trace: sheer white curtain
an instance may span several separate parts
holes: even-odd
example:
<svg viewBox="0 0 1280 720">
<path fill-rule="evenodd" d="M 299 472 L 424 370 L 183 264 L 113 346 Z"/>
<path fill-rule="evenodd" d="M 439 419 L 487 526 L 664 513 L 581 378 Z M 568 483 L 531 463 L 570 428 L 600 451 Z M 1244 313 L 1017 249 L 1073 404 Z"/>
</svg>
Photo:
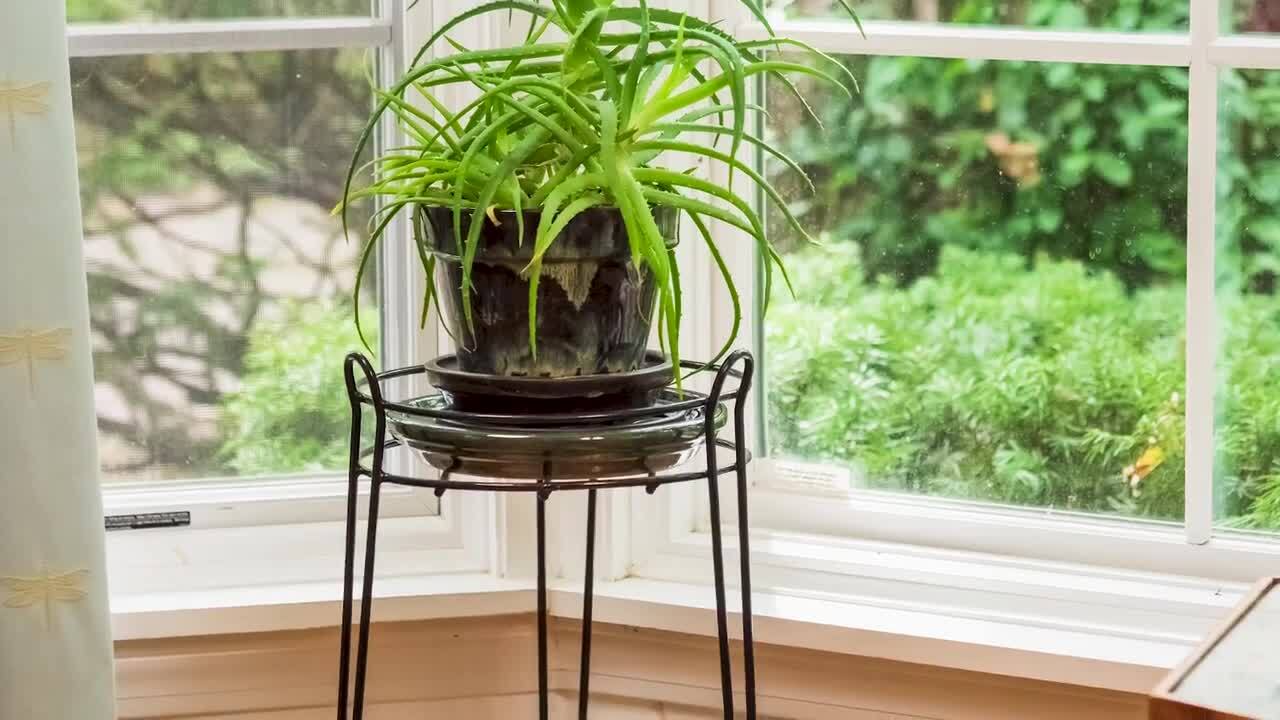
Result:
<svg viewBox="0 0 1280 720">
<path fill-rule="evenodd" d="M 113 717 L 114 682 L 105 571 L 103 519 L 97 473 L 98 467 L 88 312 L 65 27 L 65 4 L 60 0 L 3 0 L 0 4 L 0 718 L 7 720 L 108 720 Z"/>
</svg>

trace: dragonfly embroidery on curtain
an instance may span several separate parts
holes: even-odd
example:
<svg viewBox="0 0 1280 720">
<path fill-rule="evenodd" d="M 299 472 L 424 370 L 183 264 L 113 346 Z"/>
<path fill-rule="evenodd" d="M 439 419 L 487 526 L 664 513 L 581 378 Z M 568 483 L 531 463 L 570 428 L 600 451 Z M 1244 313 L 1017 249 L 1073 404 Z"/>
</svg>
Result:
<svg viewBox="0 0 1280 720">
<path fill-rule="evenodd" d="M 0 113 L 7 116 L 11 146 L 17 148 L 17 115 L 43 116 L 49 109 L 48 97 L 51 87 L 51 82 L 19 83 L 0 81 Z"/>
<path fill-rule="evenodd" d="M 0 333 L 0 367 L 24 364 L 31 392 L 35 392 L 35 366 L 37 362 L 48 362 L 63 361 L 68 356 L 71 330 L 67 328 L 55 328 L 36 331 L 25 327 L 14 334 Z"/>
<path fill-rule="evenodd" d="M 52 627 L 52 614 L 54 602 L 66 603 L 79 602 L 88 595 L 85 585 L 90 571 L 86 569 L 78 569 L 58 574 L 51 574 L 46 570 L 42 576 L 32 577 L 0 576 L 0 585 L 7 589 L 8 595 L 2 606 L 11 609 L 23 609 L 42 605 L 45 629 Z"/>
</svg>

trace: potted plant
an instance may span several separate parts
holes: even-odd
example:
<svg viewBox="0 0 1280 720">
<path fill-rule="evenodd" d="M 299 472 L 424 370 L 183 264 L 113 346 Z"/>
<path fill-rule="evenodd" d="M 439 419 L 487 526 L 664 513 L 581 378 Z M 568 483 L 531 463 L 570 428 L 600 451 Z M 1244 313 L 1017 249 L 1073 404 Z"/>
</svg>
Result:
<svg viewBox="0 0 1280 720">
<path fill-rule="evenodd" d="M 536 381 L 592 375 L 595 387 L 652 365 L 645 345 L 655 318 L 666 355 L 664 385 L 679 362 L 679 330 L 682 305 L 680 274 L 674 251 L 680 212 L 686 215 L 715 260 L 734 304 L 734 322 L 721 358 L 738 335 L 742 315 L 735 282 L 707 225 L 715 220 L 739 229 L 752 241 L 762 264 L 766 298 L 780 260 L 751 201 L 734 192 L 734 181 L 757 187 L 801 235 L 809 237 L 766 178 L 740 158 L 740 150 L 756 148 L 803 174 L 795 162 L 747 129 L 748 114 L 761 109 L 748 100 L 748 83 L 768 74 L 800 96 L 788 75 L 809 75 L 852 95 L 853 79 L 840 63 L 802 43 L 779 37 L 755 41 L 739 41 L 715 25 L 678 12 L 607 0 L 552 0 L 551 7 L 526 0 L 495 0 L 461 13 L 434 33 L 397 83 L 377 92 L 377 104 L 356 146 L 340 212 L 362 197 L 380 200 L 360 257 L 356 293 L 372 252 L 394 218 L 409 212 L 421 263 L 429 279 L 423 310 L 436 306 L 459 346 L 456 370 L 494 379 L 510 375 Z M 524 15 L 531 21 L 523 43 L 504 48 L 471 52 L 447 36 L 460 23 L 495 12 Z M 391 113 L 409 140 L 361 166 L 357 163 L 386 114 Z M 434 95 L 441 87 L 460 84 L 473 87 L 477 97 L 462 108 L 448 108 Z M 690 171 L 691 157 L 728 169 L 727 187 L 704 180 Z M 764 56 L 775 50 L 804 53 L 813 63 Z M 427 52 L 443 41 L 454 46 L 452 55 L 427 60 Z M 756 18 L 769 27 L 760 5 L 743 0 Z"/>
</svg>

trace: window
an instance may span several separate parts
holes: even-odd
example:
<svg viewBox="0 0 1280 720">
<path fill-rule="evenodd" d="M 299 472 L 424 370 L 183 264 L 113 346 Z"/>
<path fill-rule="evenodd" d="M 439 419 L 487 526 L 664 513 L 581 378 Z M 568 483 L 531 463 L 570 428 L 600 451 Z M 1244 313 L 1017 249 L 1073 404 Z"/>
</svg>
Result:
<svg viewBox="0 0 1280 720">
<path fill-rule="evenodd" d="M 1129 31 L 1187 29 L 1187 3 L 1167 2 L 1147 3 L 1123 0 L 1103 2 L 1038 2 L 1034 0 L 866 0 L 849 3 L 864 20 L 939 22 L 962 24 L 1028 26 L 1067 29 L 1101 28 Z M 847 14 L 837 0 L 794 0 L 775 4 L 783 8 L 788 15 L 799 17 L 848 18 Z"/>
<path fill-rule="evenodd" d="M 341 496 L 349 412 L 340 368 L 344 352 L 361 347 L 350 318 L 358 301 L 374 348 L 379 346 L 379 317 L 393 329 L 379 352 L 388 363 L 408 364 L 419 338 L 407 319 L 411 283 L 404 263 L 386 262 L 353 299 L 358 229 L 348 241 L 330 211 L 342 195 L 341 181 L 371 106 L 370 73 L 391 74 L 400 61 L 405 14 L 399 3 L 362 0 L 207 2 L 167 0 L 69 2 L 73 98 L 77 125 L 104 482 L 132 498 L 141 486 L 162 490 L 216 479 L 221 487 L 286 478 L 291 485 L 318 480 Z M 371 208 L 356 210 L 353 221 L 360 229 Z M 416 513 L 436 503 L 416 500 Z"/>
<path fill-rule="evenodd" d="M 1225 32 L 1258 33 L 1271 33 L 1280 31 L 1280 13 L 1273 4 L 1251 0 L 1223 0 L 1224 9 L 1223 18 L 1223 27 Z"/>
<path fill-rule="evenodd" d="M 783 167 L 762 163 L 825 247 L 807 247 L 769 218 L 797 285 L 795 297 L 775 286 L 770 313 L 745 326 L 760 363 L 752 421 L 759 434 L 751 500 L 759 588 L 952 603 L 938 587 L 960 580 L 966 604 L 985 605 L 989 577 L 968 571 L 984 562 L 1034 576 L 1040 566 L 1014 558 L 946 559 L 953 549 L 1107 566 L 1098 573 L 1125 585 L 1134 569 L 1240 581 L 1274 569 L 1280 543 L 1238 530 L 1280 531 L 1280 405 L 1272 368 L 1280 349 L 1276 251 L 1280 253 L 1280 46 L 1268 2 L 1249 0 L 855 0 L 866 30 L 836 17 L 828 0 L 778 3 L 773 28 L 839 58 L 863 83 L 853 102 L 805 85 L 816 119 L 783 88 L 761 85 L 761 129 L 809 171 L 816 194 Z M 386 80 L 453 4 L 357 0 L 87 0 L 71 3 L 71 44 L 108 508 L 253 507 L 232 525 L 278 525 L 298 566 L 287 582 L 333 581 L 341 537 L 341 518 L 347 413 L 337 361 L 357 344 L 350 321 L 354 252 L 328 211 L 341 192 L 336 185 L 371 101 L 365 72 Z M 385 547 L 380 574 L 408 577 L 429 570 L 520 579 L 532 576 L 532 502 L 450 491 L 441 500 L 387 490 L 405 519 Z M 706 582 L 705 488 L 693 485 L 602 494 L 602 576 Z M 379 321 L 378 353 L 384 367 L 407 366 L 446 345 L 434 327 L 418 333 L 419 265 L 389 243 L 359 306 Z M 152 537 L 115 537 L 126 588 L 224 582 L 246 587 L 280 583 L 279 562 L 261 563 L 247 579 L 186 562 L 194 554 L 237 569 L 260 535 L 230 532 L 174 534 L 213 553 L 164 552 L 183 573 L 156 573 Z M 688 240 L 680 246 L 686 296 L 685 357 L 710 357 L 733 309 L 706 249 Z M 1112 608 L 1112 584 L 1074 591 L 1081 571 L 1003 583 L 992 603 L 1022 610 L 1037 592 L 1051 614 L 1070 604 Z M 550 521 L 562 576 L 578 580 L 585 498 L 555 495 Z M 459 47 L 486 48 L 527 30 L 490 17 L 451 32 Z M 714 0 L 699 9 L 742 38 L 766 36 L 739 3 Z M 726 260 L 739 274 L 750 271 L 751 247 L 725 239 Z M 764 307 L 765 289 L 739 283 L 745 306 Z M 890 566 L 941 557 L 947 567 Z M 1181 628 L 1174 612 L 1152 631 Z"/>
<path fill-rule="evenodd" d="M 1280 161 L 1280 73 L 1264 70 L 1226 70 L 1220 77 L 1220 137 L 1218 187 L 1217 313 L 1220 330 L 1216 425 L 1217 453 L 1215 496 L 1215 516 L 1223 527 L 1280 530 L 1280 486 L 1276 450 L 1280 432 L 1276 411 L 1280 395 L 1274 390 L 1274 369 L 1280 347 L 1280 307 L 1276 296 L 1280 267 L 1273 266 L 1280 251 L 1280 198 L 1276 184 Z"/>
<path fill-rule="evenodd" d="M 795 297 L 775 285 L 765 333 L 770 449 L 788 455 L 838 462 L 849 468 L 852 485 L 1004 503 L 1175 518 L 1182 512 L 1181 474 L 1134 469 L 1132 487 L 1123 486 L 1122 469 L 1164 455 L 1174 468 L 1181 459 L 1186 193 L 1186 69 L 848 55 L 842 59 L 862 81 L 862 95 L 850 102 L 821 96 L 822 128 L 780 87 L 767 95 L 774 123 L 793 129 L 785 143 L 819 189 L 801 216 L 827 246 L 815 248 L 775 227 L 798 282 Z M 797 203 L 808 201 L 808 189 L 781 166 L 774 174 L 793 184 Z"/>
<path fill-rule="evenodd" d="M 766 453 L 754 507 L 772 528 L 938 542 L 948 526 L 891 528 L 869 508 L 901 507 L 904 522 L 921 506 L 1011 518 L 1011 528 L 1035 517 L 1090 533 L 1177 533 L 1190 547 L 1243 530 L 1280 531 L 1277 449 L 1280 420 L 1272 368 L 1280 348 L 1276 299 L 1276 178 L 1280 49 L 1270 37 L 1269 2 L 1019 0 L 1012 2 L 860 2 L 866 32 L 831 15 L 828 3 L 792 3 L 782 9 L 774 29 L 834 55 L 858 75 L 862 92 L 852 100 L 813 94 L 814 118 L 784 86 L 761 87 L 769 113 L 763 129 L 808 171 L 817 193 L 781 163 L 764 164 L 823 247 L 807 247 L 775 216 L 770 225 L 797 278 L 795 297 L 777 282 L 755 338 L 763 360 L 762 431 Z M 1134 563 L 1155 569 L 1176 569 L 1176 561 L 1139 554 Z M 958 544 L 1009 550 L 1013 529 L 998 543 L 986 538 Z M 1027 553 L 1058 555 L 1048 539 Z M 741 32 L 763 36 L 763 29 L 747 20 Z"/>
<path fill-rule="evenodd" d="M 775 286 L 769 313 L 750 331 L 759 359 L 755 527 L 1032 553 L 1095 563 L 1103 546 L 1111 563 L 1211 575 L 1220 556 L 1161 555 L 1172 537 L 1185 549 L 1237 539 L 1236 530 L 1280 530 L 1280 396 L 1271 391 L 1278 313 L 1280 55 L 1268 3 L 1250 0 L 868 0 L 856 3 L 866 31 L 832 13 L 838 2 L 798 0 L 776 6 L 775 30 L 838 57 L 863 83 L 850 102 L 805 85 L 816 119 L 782 87 L 763 85 L 763 129 L 809 172 L 816 194 L 782 166 L 764 166 L 825 246 L 807 247 L 770 218 L 797 285 L 795 297 Z M 414 40 L 400 0 L 185 2 L 177 0 L 89 0 L 73 4 L 71 36 L 106 482 L 130 487 L 223 479 L 222 488 L 287 475 L 340 487 L 347 415 L 336 361 L 356 344 L 350 320 L 354 252 L 330 214 L 348 150 L 369 109 L 368 68 L 388 79 Z M 417 264 L 386 255 L 358 303 L 382 324 L 380 352 L 385 367 L 406 365 L 436 351 L 435 331 L 416 333 Z M 688 358 L 712 355 L 731 306 L 706 251 L 685 242 Z M 671 534 L 698 527 L 698 491 L 672 488 L 669 514 L 634 505 L 632 542 L 610 564 L 616 576 L 647 573 L 651 522 Z M 522 31 L 495 19 L 458 28 L 458 45 L 482 49 Z M 740 37 L 766 34 L 736 3 L 711 3 L 712 12 Z M 730 265 L 745 270 L 751 248 L 730 241 Z M 423 25 L 457 10 L 422 3 Z M 765 289 L 739 287 L 761 309 Z M 1275 554 L 1266 548 L 1247 561 L 1259 568 Z M 468 543 L 494 529 L 468 526 Z M 479 518 L 503 505 L 479 500 Z M 1042 542 L 1026 550 L 1031 525 Z"/>
<path fill-rule="evenodd" d="M 353 50 L 304 50 L 279 52 L 148 55 L 77 59 L 72 67 L 84 199 L 104 480 L 167 480 L 330 470 L 345 467 L 347 414 L 335 354 L 359 345 L 350 320 L 353 270 L 359 245 L 343 239 L 341 225 L 328 211 L 341 195 L 341 176 L 371 96 L 361 74 L 365 53 Z M 376 319 L 376 294 L 365 290 L 360 301 Z"/>
<path fill-rule="evenodd" d="M 369 16 L 373 7 L 369 0 L 68 0 L 67 9 L 69 22 L 153 21 L 212 19 L 228 19 L 233 20 L 262 17 L 288 18 L 296 17 L 353 16 Z"/>
</svg>

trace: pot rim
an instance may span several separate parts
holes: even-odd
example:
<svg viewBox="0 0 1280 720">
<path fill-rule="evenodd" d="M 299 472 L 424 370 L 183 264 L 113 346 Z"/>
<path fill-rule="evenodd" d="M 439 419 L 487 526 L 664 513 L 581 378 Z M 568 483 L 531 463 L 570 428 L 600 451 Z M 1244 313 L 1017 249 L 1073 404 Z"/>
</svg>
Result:
<svg viewBox="0 0 1280 720">
<path fill-rule="evenodd" d="M 603 260 L 631 256 L 630 252 L 590 256 L 562 256 L 553 254 L 557 242 L 553 241 L 543 260 L 543 265 L 550 264 L 577 263 L 596 260 Z M 665 245 L 669 250 L 676 248 L 679 244 L 678 224 L 681 211 L 677 208 L 658 206 L 653 210 L 674 214 L 677 232 L 671 237 L 664 237 Z M 425 233 L 426 237 L 421 238 L 424 246 L 431 254 L 439 257 L 460 261 L 461 255 L 437 248 L 432 241 L 430 233 Z M 415 215 L 423 215 L 432 210 L 443 210 L 452 211 L 454 207 L 447 205 L 437 205 L 417 204 L 415 208 Z M 487 252 L 482 244 L 477 250 L 476 257 L 519 260 L 519 258 L 507 258 L 499 253 Z M 620 209 L 615 205 L 593 207 L 584 212 L 602 211 L 620 214 Z M 517 211 L 509 209 L 495 210 L 493 214 L 499 217 L 514 217 Z M 541 214 L 541 210 L 530 209 L 521 211 L 526 217 Z M 533 242 L 529 223 L 526 223 L 526 240 Z M 478 210 L 474 208 L 463 208 L 464 212 L 471 212 L 473 217 Z M 415 235 L 419 234 L 420 228 L 416 222 L 413 229 Z"/>
</svg>

